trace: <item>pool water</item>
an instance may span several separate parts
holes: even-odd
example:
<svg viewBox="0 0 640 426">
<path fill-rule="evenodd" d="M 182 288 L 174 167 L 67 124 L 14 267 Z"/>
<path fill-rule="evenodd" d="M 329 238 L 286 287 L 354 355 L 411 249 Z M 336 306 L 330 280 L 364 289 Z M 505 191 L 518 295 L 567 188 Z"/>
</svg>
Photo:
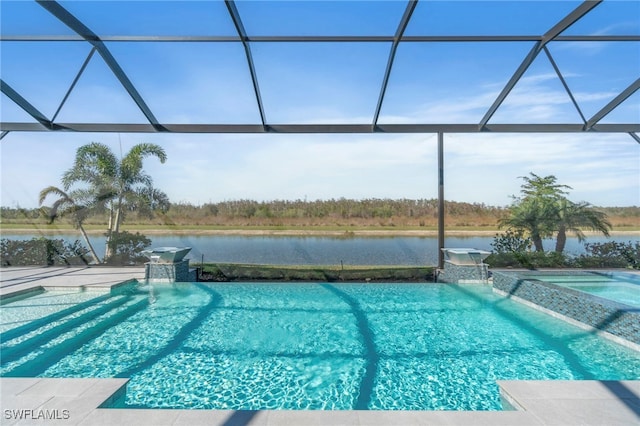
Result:
<svg viewBox="0 0 640 426">
<path fill-rule="evenodd" d="M 587 293 L 603 298 L 629 305 L 635 307 L 640 307 L 640 275 L 622 274 L 609 274 L 584 272 L 580 274 L 568 275 L 555 275 L 541 274 L 535 275 L 535 279 L 551 283 L 560 286 L 569 288 Z"/>
<path fill-rule="evenodd" d="M 73 313 L 70 311 L 79 311 L 83 304 L 88 302 L 93 305 L 102 300 L 111 297 L 108 291 L 53 291 L 35 290 L 16 296 L 2 299 L 0 313 L 0 333 L 26 325 L 36 320 L 43 318 L 51 318 L 51 316 L 63 316 Z"/>
<path fill-rule="evenodd" d="M 357 284 L 315 283 L 275 284 L 223 283 L 219 284 L 183 283 L 147 285 L 100 300 L 70 314 L 71 318 L 58 316 L 42 327 L 8 326 L 2 334 L 1 376 L 76 377 L 130 377 L 126 393 L 116 406 L 145 408 L 264 409 L 498 410 L 502 408 L 496 380 L 532 380 L 573 379 L 628 380 L 640 378 L 640 354 L 544 314 L 494 294 L 489 286 L 433 284 Z"/>
</svg>

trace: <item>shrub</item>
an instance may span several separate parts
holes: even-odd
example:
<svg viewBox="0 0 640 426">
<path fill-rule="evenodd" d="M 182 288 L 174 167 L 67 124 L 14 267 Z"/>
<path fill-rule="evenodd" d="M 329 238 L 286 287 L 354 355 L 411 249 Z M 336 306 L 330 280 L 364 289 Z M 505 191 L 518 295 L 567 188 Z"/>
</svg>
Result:
<svg viewBox="0 0 640 426">
<path fill-rule="evenodd" d="M 143 263 L 148 260 L 142 253 L 143 250 L 151 244 L 151 240 L 143 235 L 137 232 L 133 234 L 126 231 L 121 231 L 121 232 L 113 234 L 109 242 L 110 247 L 113 254 L 112 256 L 105 260 L 108 265 L 131 265 Z"/>
<path fill-rule="evenodd" d="M 633 243 L 630 241 L 626 243 L 613 241 L 603 243 L 586 243 L 585 246 L 586 253 L 578 257 L 575 261 L 576 265 L 583 268 L 590 267 L 606 267 L 627 268 L 640 269 L 640 241 Z"/>
<path fill-rule="evenodd" d="M 549 252 L 535 252 L 521 252 L 493 253 L 487 257 L 486 262 L 493 267 L 513 267 L 533 269 L 542 268 L 550 268 L 569 267 L 573 266 L 573 260 L 564 254 L 553 251 Z"/>
<path fill-rule="evenodd" d="M 12 240 L 4 238 L 0 240 L 0 255 L 3 266 L 20 266 L 45 265 L 49 266 L 60 265 L 86 265 L 90 261 L 85 257 L 89 251 L 78 239 L 71 243 L 58 239 L 36 238 L 27 241 L 17 240 Z"/>
<path fill-rule="evenodd" d="M 494 250 L 485 262 L 494 267 L 522 267 L 531 269 L 546 268 L 576 267 L 581 268 L 629 268 L 640 269 L 640 241 L 624 243 L 613 241 L 602 243 L 584 243 L 586 253 L 576 257 L 553 251 L 547 252 L 529 251 L 531 241 L 518 233 L 510 230 L 505 233 L 496 235 L 492 244 Z"/>
<path fill-rule="evenodd" d="M 521 253 L 530 250 L 532 243 L 531 238 L 524 236 L 523 230 L 515 230 L 511 228 L 506 231 L 506 232 L 498 234 L 494 237 L 494 241 L 491 245 L 496 253 Z"/>
<path fill-rule="evenodd" d="M 521 267 L 534 268 L 533 263 L 529 260 L 530 250 L 532 243 L 530 238 L 524 237 L 523 230 L 515 230 L 510 228 L 505 232 L 496 234 L 491 245 L 493 249 L 492 253 L 486 260 L 487 263 L 496 267 Z"/>
</svg>

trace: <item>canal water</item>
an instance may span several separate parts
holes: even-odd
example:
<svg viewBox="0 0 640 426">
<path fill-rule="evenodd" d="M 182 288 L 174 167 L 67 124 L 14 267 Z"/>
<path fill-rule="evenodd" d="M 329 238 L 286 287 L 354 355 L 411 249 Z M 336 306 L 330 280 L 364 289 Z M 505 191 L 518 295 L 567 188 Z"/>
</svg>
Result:
<svg viewBox="0 0 640 426">
<path fill-rule="evenodd" d="M 151 235 L 152 247 L 179 246 L 193 247 L 188 257 L 192 263 L 201 262 L 267 264 L 284 265 L 405 265 L 409 266 L 436 265 L 438 261 L 438 237 L 349 237 L 299 236 L 176 235 Z M 468 237 L 454 236 L 445 238 L 445 247 L 471 248 L 492 251 L 493 236 L 472 236 Z M 598 236 L 589 236 L 586 242 L 599 243 L 613 240 L 621 242 L 638 241 L 638 235 L 628 234 L 609 238 Z M 565 253 L 577 255 L 585 252 L 583 243 L 578 242 L 577 238 L 568 238 Z M 102 257 L 104 253 L 105 238 L 100 236 L 91 236 L 91 241 L 98 255 Z M 33 234 L 17 234 L 3 233 L 2 238 L 25 240 L 40 236 Z M 68 241 L 81 240 L 80 234 L 61 234 L 49 238 L 61 238 Z M 547 240 L 544 249 L 553 249 L 554 240 Z"/>
</svg>

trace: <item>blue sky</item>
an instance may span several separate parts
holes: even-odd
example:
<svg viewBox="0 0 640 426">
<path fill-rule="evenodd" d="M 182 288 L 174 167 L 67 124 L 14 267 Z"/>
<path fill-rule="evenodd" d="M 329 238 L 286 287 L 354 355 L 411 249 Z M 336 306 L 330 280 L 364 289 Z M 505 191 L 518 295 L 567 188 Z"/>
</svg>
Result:
<svg viewBox="0 0 640 426">
<path fill-rule="evenodd" d="M 158 143 L 168 152 L 168 162 L 162 165 L 150 158 L 144 166 L 173 202 L 203 203 L 234 199 L 437 198 L 437 138 L 435 134 L 292 134 L 246 135 L 39 133 L 13 132 L 0 141 L 0 205 L 36 207 L 39 190 L 51 184 L 59 185 L 61 174 L 71 166 L 76 148 L 92 141 L 106 143 L 119 153 L 140 142 Z M 556 175 L 560 183 L 572 186 L 571 198 L 605 206 L 640 205 L 640 145 L 626 134 L 445 134 L 445 198 L 505 206 L 519 190 L 522 175 Z M 253 43 L 251 47 L 268 123 L 371 123 L 391 44 L 388 43 Z M 238 43 L 105 43 L 161 123 L 258 124 L 260 119 L 242 46 Z M 380 116 L 379 123 L 478 123 L 533 44 L 529 43 L 400 43 Z M 249 35 L 392 35 L 404 11 L 405 1 L 257 2 L 239 1 L 236 5 Z M 579 5 L 579 1 L 488 2 L 422 1 L 417 6 L 405 35 L 540 35 Z M 143 2 L 60 1 L 98 35 L 236 35 L 223 2 L 155 2 L 151 9 Z M 640 76 L 640 42 L 566 42 L 556 41 L 547 46 L 587 120 Z M 91 48 L 84 42 L 2 42 L 0 76 L 49 118 L 53 115 Z M 539 55 L 489 123 L 581 123 L 581 119 L 545 54 Z M 95 54 L 56 119 L 60 122 L 90 122 L 145 123 L 146 119 L 99 56 Z M 640 35 L 640 2 L 606 0 L 563 34 Z M 64 35 L 73 33 L 33 1 L 1 1 L 2 35 L 35 34 Z M 640 119 L 640 91 L 603 119 L 601 123 L 637 123 Z M 2 121 L 33 122 L 31 118 L 3 94 L 0 113 Z"/>
</svg>

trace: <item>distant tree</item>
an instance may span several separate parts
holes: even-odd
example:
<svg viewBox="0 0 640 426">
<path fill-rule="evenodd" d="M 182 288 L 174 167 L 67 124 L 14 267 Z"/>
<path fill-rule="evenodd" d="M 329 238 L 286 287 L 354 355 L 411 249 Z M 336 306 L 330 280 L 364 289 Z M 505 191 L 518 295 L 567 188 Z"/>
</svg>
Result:
<svg viewBox="0 0 640 426">
<path fill-rule="evenodd" d="M 85 205 L 77 203 L 75 199 L 61 189 L 54 186 L 49 186 L 41 191 L 39 195 L 39 204 L 42 205 L 48 196 L 54 196 L 58 197 L 51 207 L 46 210 L 45 213 L 51 223 L 59 217 L 69 217 L 75 228 L 80 230 L 83 238 L 88 247 L 93 258 L 96 263 L 100 263 L 100 259 L 97 255 L 83 226 L 84 221 L 90 213 L 90 208 Z"/>
<path fill-rule="evenodd" d="M 509 216 L 499 221 L 499 226 L 525 231 L 531 238 L 536 251 L 544 251 L 542 239 L 556 235 L 556 242 L 555 251 L 560 253 L 564 250 L 568 233 L 574 233 L 582 243 L 585 237 L 582 228 L 599 231 L 608 237 L 611 226 L 605 214 L 594 209 L 590 204 L 585 202 L 575 203 L 566 198 L 567 192 L 571 187 L 557 183 L 557 178 L 552 175 L 541 177 L 531 172 L 529 176 L 521 177 L 525 182 L 521 187 L 521 197 L 514 197 Z"/>
<path fill-rule="evenodd" d="M 85 190 L 93 201 L 92 211 L 108 211 L 108 224 L 105 256 L 107 260 L 113 253 L 113 246 L 110 242 L 120 231 L 120 226 L 124 218 L 125 212 L 140 209 L 142 205 L 146 211 L 150 211 L 157 204 L 168 204 L 168 199 L 164 193 L 155 189 L 151 177 L 143 171 L 143 158 L 154 155 L 162 164 L 168 159 L 165 152 L 159 145 L 144 143 L 134 145 L 127 154 L 119 160 L 107 145 L 94 142 L 78 148 L 73 166 L 63 176 L 62 180 L 65 190 L 69 190 L 75 184 L 85 185 Z"/>
</svg>

